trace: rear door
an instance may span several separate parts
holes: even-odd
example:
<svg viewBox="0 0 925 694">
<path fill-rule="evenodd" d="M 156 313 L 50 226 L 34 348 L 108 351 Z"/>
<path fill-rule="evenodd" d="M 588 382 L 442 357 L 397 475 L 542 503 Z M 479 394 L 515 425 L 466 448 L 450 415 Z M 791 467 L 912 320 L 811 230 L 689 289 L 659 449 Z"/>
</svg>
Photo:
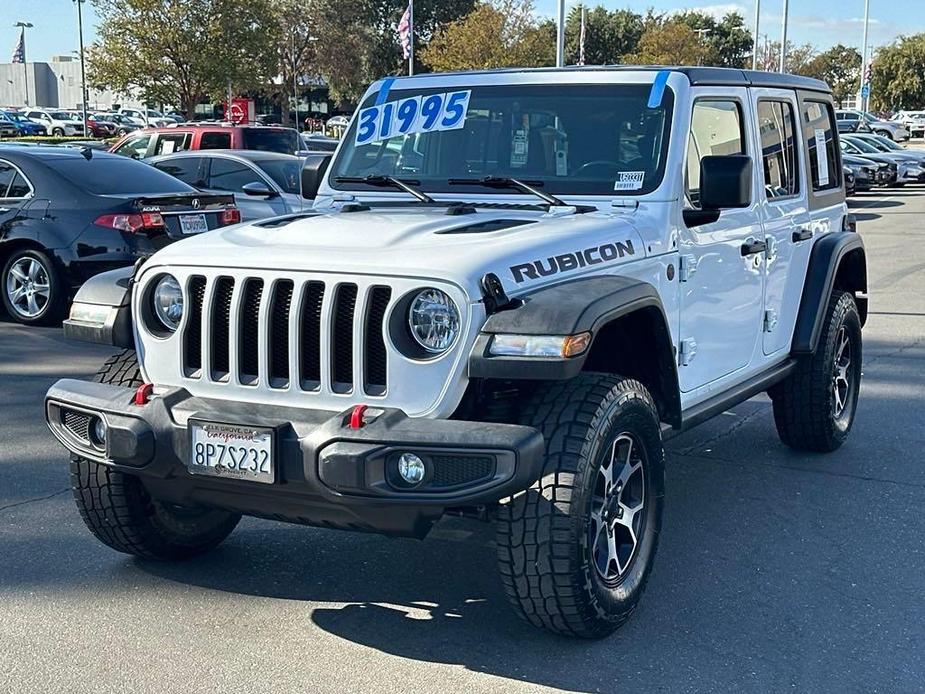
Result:
<svg viewBox="0 0 925 694">
<path fill-rule="evenodd" d="M 764 355 L 771 355 L 788 347 L 801 295 L 813 234 L 808 207 L 806 186 L 804 182 L 805 158 L 801 145 L 799 109 L 795 91 L 776 89 L 751 89 L 752 103 L 758 128 L 760 157 L 756 164 L 760 178 L 761 192 L 759 210 L 767 246 L 765 257 L 766 275 L 762 342 Z"/>
<path fill-rule="evenodd" d="M 280 196 L 269 198 L 248 195 L 242 190 L 245 185 L 256 182 L 261 183 L 272 189 L 276 187 L 251 165 L 235 159 L 214 155 L 209 157 L 209 174 L 207 180 L 207 191 L 219 193 L 233 193 L 236 205 L 241 212 L 244 221 L 264 218 L 288 213 L 286 201 Z"/>
</svg>

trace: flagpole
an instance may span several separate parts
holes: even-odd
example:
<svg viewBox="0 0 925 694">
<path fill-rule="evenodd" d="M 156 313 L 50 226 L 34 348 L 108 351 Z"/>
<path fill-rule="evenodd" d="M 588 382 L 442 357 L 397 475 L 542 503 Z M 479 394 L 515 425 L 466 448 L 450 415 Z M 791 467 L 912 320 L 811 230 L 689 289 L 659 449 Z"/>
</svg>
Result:
<svg viewBox="0 0 925 694">
<path fill-rule="evenodd" d="M 414 74 L 414 19 L 413 0 L 409 0 L 409 58 L 408 73 L 410 77 Z"/>
<path fill-rule="evenodd" d="M 26 52 L 25 43 L 25 29 L 34 27 L 33 23 L 19 21 L 14 26 L 21 28 L 22 59 L 24 76 L 24 91 L 25 95 L 24 100 L 24 105 L 29 107 L 28 73 Z"/>
</svg>

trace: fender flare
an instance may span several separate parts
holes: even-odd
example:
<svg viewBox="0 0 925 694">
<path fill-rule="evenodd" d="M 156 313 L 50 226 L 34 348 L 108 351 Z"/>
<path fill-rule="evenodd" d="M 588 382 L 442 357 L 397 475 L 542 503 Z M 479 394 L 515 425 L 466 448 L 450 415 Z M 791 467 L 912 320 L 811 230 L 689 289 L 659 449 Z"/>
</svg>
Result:
<svg viewBox="0 0 925 694">
<path fill-rule="evenodd" d="M 469 358 L 469 374 L 471 378 L 542 380 L 568 380 L 580 374 L 602 329 L 610 323 L 635 313 L 647 313 L 655 326 L 656 354 L 660 382 L 657 386 L 666 406 L 666 422 L 680 421 L 680 394 L 674 348 L 666 315 L 657 289 L 649 283 L 633 278 L 611 275 L 570 280 L 535 290 L 517 298 L 517 307 L 500 311 L 489 316 L 476 340 Z M 583 332 L 592 332 L 592 343 L 583 354 L 569 358 L 501 357 L 488 355 L 493 334 L 544 335 L 573 335 Z"/>
<path fill-rule="evenodd" d="M 85 282 L 76 293 L 72 305 L 71 316 L 62 323 L 65 337 L 81 341 L 112 345 L 124 348 L 131 348 L 135 347 L 131 311 L 131 289 L 135 272 L 135 266 L 127 266 L 95 275 Z"/>
<path fill-rule="evenodd" d="M 814 354 L 820 338 L 829 300 L 838 280 L 840 286 L 855 293 L 867 294 L 866 253 L 862 239 L 856 232 L 845 231 L 826 234 L 815 243 L 811 252 L 792 341 L 791 352 L 796 355 Z M 858 305 L 863 326 L 867 316 L 867 296 L 858 297 Z"/>
</svg>

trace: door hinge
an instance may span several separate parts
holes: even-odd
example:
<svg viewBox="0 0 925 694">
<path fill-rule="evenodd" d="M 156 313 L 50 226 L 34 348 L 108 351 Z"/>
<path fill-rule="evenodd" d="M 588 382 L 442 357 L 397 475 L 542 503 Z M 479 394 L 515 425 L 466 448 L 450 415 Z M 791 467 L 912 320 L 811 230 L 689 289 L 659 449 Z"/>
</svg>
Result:
<svg viewBox="0 0 925 694">
<path fill-rule="evenodd" d="M 680 366 L 688 366 L 697 353 L 697 342 L 692 338 L 684 338 L 680 343 L 678 353 L 678 358 Z"/>
<path fill-rule="evenodd" d="M 697 272 L 697 258 L 693 255 L 682 255 L 679 259 L 679 280 L 682 282 L 687 282 Z"/>
<path fill-rule="evenodd" d="M 771 262 L 775 260 L 778 254 L 778 243 L 776 238 L 768 234 L 765 238 L 767 249 L 765 254 L 767 262 Z"/>
<path fill-rule="evenodd" d="M 772 309 L 767 309 L 764 313 L 764 331 L 770 333 L 776 328 L 779 320 L 777 312 Z"/>
</svg>

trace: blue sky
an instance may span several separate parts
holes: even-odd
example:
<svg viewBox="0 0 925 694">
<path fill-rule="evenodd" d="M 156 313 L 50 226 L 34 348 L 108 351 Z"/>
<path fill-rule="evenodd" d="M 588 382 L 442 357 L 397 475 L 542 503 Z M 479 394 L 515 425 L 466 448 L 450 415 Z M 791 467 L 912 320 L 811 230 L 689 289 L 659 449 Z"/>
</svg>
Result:
<svg viewBox="0 0 925 694">
<path fill-rule="evenodd" d="M 76 10 L 73 0 L 0 0 L 0 62 L 9 62 L 19 31 L 12 25 L 17 21 L 32 22 L 36 27 L 27 31 L 27 56 L 29 61 L 47 61 L 51 55 L 67 54 L 78 48 Z M 790 0 L 789 38 L 797 43 L 811 42 L 823 48 L 839 42 L 861 46 L 864 0 Z M 887 44 L 901 34 L 925 32 L 925 0 L 871 0 L 870 42 L 875 45 Z M 602 4 L 610 9 L 628 8 L 641 12 L 650 6 L 660 11 L 687 9 L 701 9 L 719 15 L 736 9 L 746 16 L 748 26 L 752 25 L 754 0 L 741 0 L 730 2 L 687 2 L 683 0 L 606 0 L 602 3 L 587 0 L 589 5 Z M 768 33 L 774 40 L 780 36 L 782 0 L 763 0 L 760 33 Z M 88 1 L 84 5 L 85 39 L 89 42 L 93 37 L 96 18 Z M 537 13 L 555 17 L 557 0 L 535 0 Z M 568 6 L 578 4 L 576 0 L 568 0 Z"/>
</svg>

